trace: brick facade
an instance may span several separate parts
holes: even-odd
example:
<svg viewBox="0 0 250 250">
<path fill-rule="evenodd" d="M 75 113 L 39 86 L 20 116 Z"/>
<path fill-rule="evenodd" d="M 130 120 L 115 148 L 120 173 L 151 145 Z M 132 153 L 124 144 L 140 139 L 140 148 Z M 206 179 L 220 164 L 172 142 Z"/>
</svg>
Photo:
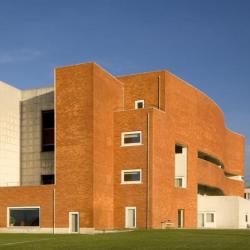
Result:
<svg viewBox="0 0 250 250">
<path fill-rule="evenodd" d="M 166 71 L 153 72 L 119 77 L 113 76 L 94 63 L 88 63 L 55 69 L 55 103 L 56 125 L 55 160 L 55 185 L 5 188 L 0 186 L 0 227 L 6 228 L 6 208 L 12 206 L 40 206 L 41 212 L 40 228 L 50 228 L 54 226 L 59 229 L 69 230 L 69 212 L 80 212 L 80 229 L 123 229 L 125 225 L 125 207 L 136 207 L 136 228 L 160 228 L 163 221 L 171 221 L 175 227 L 178 223 L 178 209 L 184 209 L 184 228 L 197 228 L 197 202 L 198 184 L 219 188 L 226 195 L 244 196 L 244 182 L 227 178 L 226 174 L 244 176 L 244 137 L 227 129 L 221 109 L 208 97 L 198 90 L 177 77 Z M 186 146 L 188 151 L 187 166 L 187 188 L 176 188 L 174 180 L 175 150 L 175 144 L 181 144 Z M 142 184 L 121 184 L 121 171 L 128 169 L 142 169 Z M 142 144 L 137 146 L 121 147 L 121 132 L 142 131 Z M 197 151 L 203 151 L 215 157 L 224 163 L 224 169 L 218 167 L 197 157 Z M 144 100 L 146 106 L 142 109 L 135 109 L 135 100 Z"/>
</svg>

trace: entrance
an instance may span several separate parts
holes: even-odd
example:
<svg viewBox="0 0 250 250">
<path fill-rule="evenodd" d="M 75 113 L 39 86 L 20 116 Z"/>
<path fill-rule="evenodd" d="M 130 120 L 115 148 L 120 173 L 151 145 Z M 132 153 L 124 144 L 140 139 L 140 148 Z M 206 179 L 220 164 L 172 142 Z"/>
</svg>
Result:
<svg viewBox="0 0 250 250">
<path fill-rule="evenodd" d="M 69 215 L 69 225 L 70 225 L 69 229 L 71 233 L 79 233 L 79 212 L 70 212 Z"/>
</svg>

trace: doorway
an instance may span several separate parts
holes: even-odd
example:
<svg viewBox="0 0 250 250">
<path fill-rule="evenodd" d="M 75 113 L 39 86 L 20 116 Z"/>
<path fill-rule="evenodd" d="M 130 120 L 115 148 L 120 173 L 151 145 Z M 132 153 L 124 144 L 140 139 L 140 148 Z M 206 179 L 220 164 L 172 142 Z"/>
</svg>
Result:
<svg viewBox="0 0 250 250">
<path fill-rule="evenodd" d="M 80 230 L 79 223 L 79 212 L 70 212 L 69 215 L 69 227 L 70 233 L 78 233 L 80 232 L 79 228 Z"/>
<path fill-rule="evenodd" d="M 126 207 L 125 210 L 125 227 L 128 228 L 135 228 L 136 226 L 136 207 Z"/>
</svg>

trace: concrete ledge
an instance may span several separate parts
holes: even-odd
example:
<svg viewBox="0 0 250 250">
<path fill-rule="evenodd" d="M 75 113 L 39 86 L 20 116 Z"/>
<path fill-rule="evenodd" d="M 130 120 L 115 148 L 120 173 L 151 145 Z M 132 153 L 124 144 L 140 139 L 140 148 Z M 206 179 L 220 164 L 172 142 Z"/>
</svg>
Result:
<svg viewBox="0 0 250 250">
<path fill-rule="evenodd" d="M 59 234 L 79 234 L 77 233 L 71 233 L 69 230 L 69 228 L 55 228 L 55 230 L 52 229 L 54 228 L 50 228 L 30 227 L 8 227 L 10 228 L 4 227 L 6 228 L 0 228 L 0 233 L 36 233 L 43 234 L 41 233 L 48 234 L 54 234 L 52 233 Z M 113 233 L 124 232 L 133 231 L 131 230 L 96 230 L 93 228 L 80 228 L 80 234 L 94 234 Z"/>
</svg>

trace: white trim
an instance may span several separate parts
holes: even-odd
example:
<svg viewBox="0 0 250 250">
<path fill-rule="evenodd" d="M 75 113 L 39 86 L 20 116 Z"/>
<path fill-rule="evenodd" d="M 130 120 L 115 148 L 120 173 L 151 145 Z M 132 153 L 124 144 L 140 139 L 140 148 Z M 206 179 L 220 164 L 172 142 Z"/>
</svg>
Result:
<svg viewBox="0 0 250 250">
<path fill-rule="evenodd" d="M 125 228 L 136 228 L 136 223 L 137 225 L 136 220 L 137 215 L 136 208 L 136 207 L 125 207 Z M 128 227 L 127 218 L 127 214 L 129 209 L 131 209 L 135 210 L 135 225 L 132 227 Z"/>
<path fill-rule="evenodd" d="M 7 224 L 6 222 L 7 228 L 39 228 L 41 223 L 41 210 L 40 206 L 22 206 L 18 207 L 7 207 Z M 33 209 L 31 208 L 39 209 L 39 226 L 10 226 L 9 223 L 10 209 L 20 209 L 18 210 L 25 209 L 31 209 L 29 208 Z"/>
<path fill-rule="evenodd" d="M 78 212 L 69 212 L 69 233 L 76 234 L 80 233 L 80 213 Z M 78 222 L 78 231 L 76 232 L 72 232 L 72 227 L 71 229 L 72 221 L 72 215 L 74 215 L 75 213 L 78 217 L 77 216 Z"/>
<path fill-rule="evenodd" d="M 121 146 L 124 147 L 131 146 L 135 146 L 142 145 L 142 131 L 131 131 L 129 132 L 122 132 L 121 135 Z M 124 143 L 125 135 L 129 135 L 132 134 L 140 134 L 140 142 L 138 143 Z"/>
<path fill-rule="evenodd" d="M 138 108 L 138 103 L 142 103 L 142 108 L 143 110 L 144 106 L 144 100 L 136 100 L 135 103 L 135 109 L 141 109 L 141 108 Z"/>
<path fill-rule="evenodd" d="M 121 184 L 141 184 L 142 182 L 142 169 L 131 169 L 127 170 L 121 170 Z M 139 172 L 140 174 L 140 180 L 138 181 L 125 181 L 124 178 L 124 174 L 129 172 Z"/>
</svg>

